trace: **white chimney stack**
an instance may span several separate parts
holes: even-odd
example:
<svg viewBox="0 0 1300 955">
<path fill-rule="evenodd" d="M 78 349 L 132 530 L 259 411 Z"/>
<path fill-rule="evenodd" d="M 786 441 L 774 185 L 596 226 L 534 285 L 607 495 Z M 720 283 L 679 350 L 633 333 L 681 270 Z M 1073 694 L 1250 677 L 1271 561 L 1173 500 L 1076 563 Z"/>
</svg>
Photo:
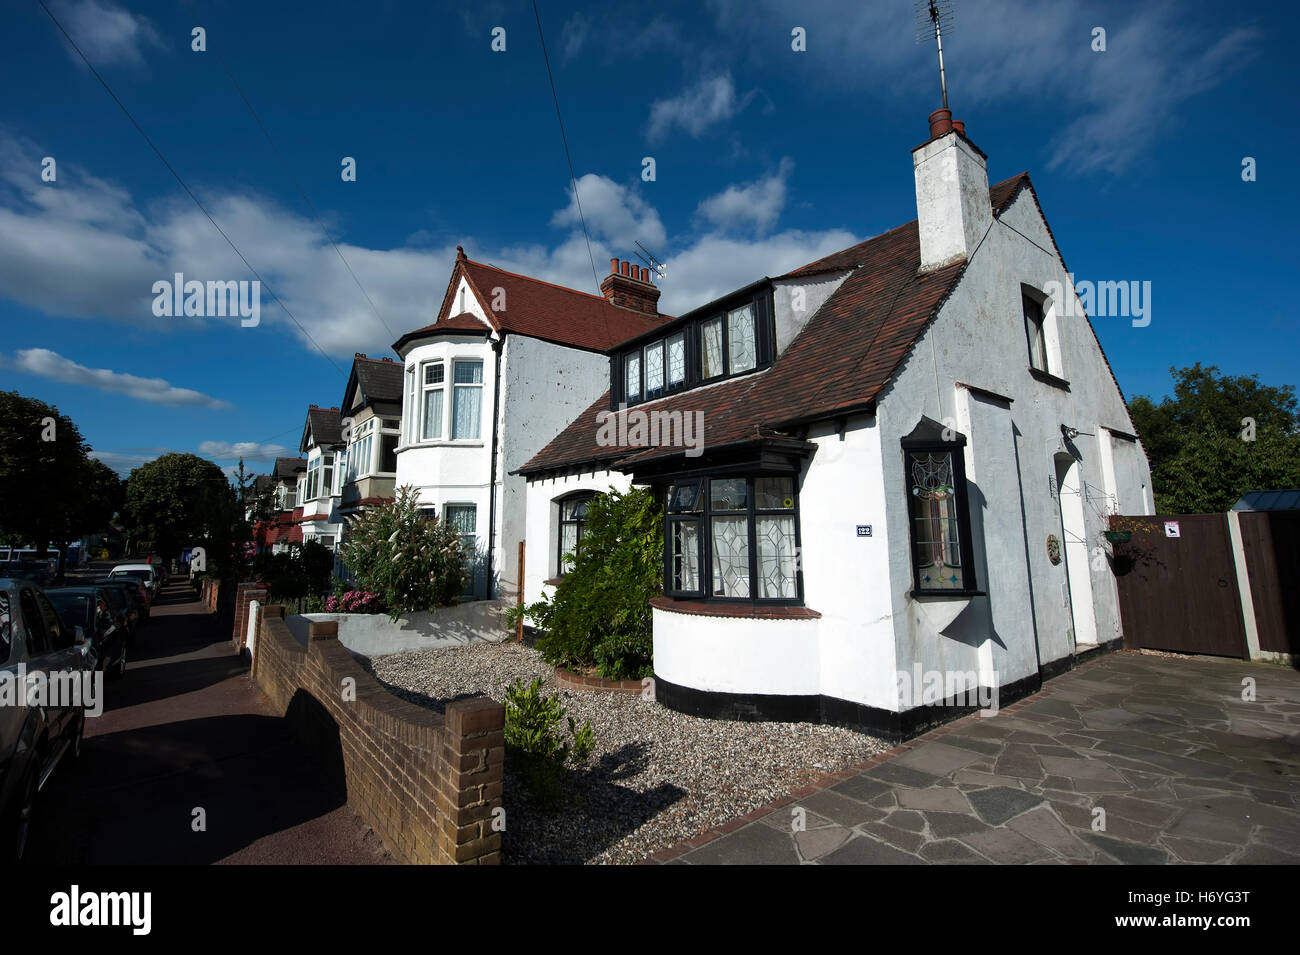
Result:
<svg viewBox="0 0 1300 955">
<path fill-rule="evenodd" d="M 952 122 L 950 111 L 943 108 L 930 116 L 931 140 L 913 150 L 914 169 L 922 272 L 930 271 L 970 257 L 984 237 L 992 221 L 985 155 L 964 136 L 964 124 Z"/>
</svg>

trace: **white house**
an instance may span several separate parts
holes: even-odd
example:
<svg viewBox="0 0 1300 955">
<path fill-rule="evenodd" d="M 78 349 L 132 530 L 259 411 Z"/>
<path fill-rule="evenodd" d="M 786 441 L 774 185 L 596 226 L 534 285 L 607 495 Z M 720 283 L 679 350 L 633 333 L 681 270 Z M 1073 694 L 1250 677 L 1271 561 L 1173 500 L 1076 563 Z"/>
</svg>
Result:
<svg viewBox="0 0 1300 955">
<path fill-rule="evenodd" d="M 1086 651 L 1119 641 L 1121 626 L 1104 515 L 1152 513 L 1149 468 L 1120 390 L 1076 294 L 1027 173 L 988 186 L 985 156 L 941 110 L 926 142 L 912 151 L 918 219 L 780 277 L 765 278 L 611 349 L 609 390 L 519 471 L 528 479 L 528 553 L 554 550 L 562 535 L 574 536 L 570 494 L 604 488 L 615 474 L 653 489 L 665 510 L 664 595 L 652 602 L 657 700 L 672 708 L 702 715 L 840 722 L 902 737 L 954 715 L 976 685 L 997 691 L 1001 704 L 1032 692 Z M 527 565 L 526 599 L 544 593 L 546 569 Z"/>
<path fill-rule="evenodd" d="M 477 596 L 514 598 L 519 588 L 518 545 L 525 537 L 525 479 L 514 473 L 607 389 L 610 370 L 609 348 L 666 321 L 656 310 L 659 293 L 645 272 L 623 263 L 602 282 L 603 297 L 579 292 L 470 260 L 460 248 L 435 324 L 403 335 L 393 346 L 402 359 L 400 443 L 396 447 L 396 485 L 417 487 L 421 501 L 473 539 L 480 558 L 472 590 Z M 530 548 L 525 557 L 526 568 L 542 558 Z"/>
<path fill-rule="evenodd" d="M 342 534 L 343 518 L 339 511 L 342 487 L 338 472 L 343 469 L 342 453 L 347 447 L 343 439 L 341 415 L 338 407 L 322 408 L 310 405 L 299 449 L 306 463 L 305 472 L 298 484 L 301 513 L 299 518 L 303 542 L 316 541 L 333 550 L 339 542 Z"/>
</svg>

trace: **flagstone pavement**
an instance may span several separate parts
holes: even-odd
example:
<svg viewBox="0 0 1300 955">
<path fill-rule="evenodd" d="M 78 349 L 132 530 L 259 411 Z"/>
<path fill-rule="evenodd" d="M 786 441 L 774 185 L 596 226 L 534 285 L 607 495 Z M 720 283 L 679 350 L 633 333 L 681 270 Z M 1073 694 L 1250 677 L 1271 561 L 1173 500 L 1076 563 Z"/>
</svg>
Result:
<svg viewBox="0 0 1300 955">
<path fill-rule="evenodd" d="M 1300 864 L 1300 672 L 1283 666 L 1207 658 L 1179 658 L 1119 652 L 1091 661 L 1047 683 L 1040 692 L 989 717 L 973 715 L 939 728 L 865 764 L 825 778 L 763 808 L 650 857 L 648 864 L 913 864 L 936 863 L 1147 864 L 1182 863 Z"/>
</svg>

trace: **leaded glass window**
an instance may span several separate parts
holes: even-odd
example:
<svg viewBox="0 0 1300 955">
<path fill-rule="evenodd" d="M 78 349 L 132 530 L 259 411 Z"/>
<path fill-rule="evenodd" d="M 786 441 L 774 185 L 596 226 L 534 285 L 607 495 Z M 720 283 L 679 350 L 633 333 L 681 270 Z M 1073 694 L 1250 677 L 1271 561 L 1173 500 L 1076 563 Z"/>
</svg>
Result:
<svg viewBox="0 0 1300 955">
<path fill-rule="evenodd" d="M 670 337 L 667 341 L 667 382 L 669 389 L 684 383 L 686 376 L 686 358 L 685 335 L 680 333 Z"/>
<path fill-rule="evenodd" d="M 640 400 L 641 392 L 641 359 L 639 354 L 629 355 L 625 360 L 625 400 L 630 403 Z"/>
<path fill-rule="evenodd" d="M 422 377 L 423 399 L 423 420 L 420 434 L 423 441 L 442 438 L 444 398 L 444 365 L 441 360 L 424 364 Z"/>
<path fill-rule="evenodd" d="M 965 590 L 959 525 L 958 490 L 954 474 L 953 453 L 948 451 L 918 451 L 907 453 L 909 492 L 912 498 L 912 542 L 918 589 L 924 590 Z"/>
<path fill-rule="evenodd" d="M 700 326 L 701 344 L 700 358 L 701 362 L 701 379 L 709 379 L 723 374 L 725 370 L 723 360 L 723 333 L 722 320 L 720 317 L 706 322 Z"/>
<path fill-rule="evenodd" d="M 754 369 L 757 362 L 757 351 L 755 333 L 754 310 L 753 305 L 749 304 L 728 313 L 728 327 L 729 373 L 733 374 Z"/>
<path fill-rule="evenodd" d="M 663 393 L 664 383 L 664 343 L 659 341 L 645 347 L 645 383 L 647 399 L 658 397 Z"/>
</svg>

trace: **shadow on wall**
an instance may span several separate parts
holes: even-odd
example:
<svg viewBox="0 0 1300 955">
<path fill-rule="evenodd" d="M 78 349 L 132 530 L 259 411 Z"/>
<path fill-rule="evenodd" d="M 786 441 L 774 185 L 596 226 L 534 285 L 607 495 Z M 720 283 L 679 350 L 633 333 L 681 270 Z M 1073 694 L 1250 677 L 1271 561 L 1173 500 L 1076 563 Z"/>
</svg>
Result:
<svg viewBox="0 0 1300 955">
<path fill-rule="evenodd" d="M 503 615 L 507 605 L 501 601 L 475 601 L 428 612 L 410 614 L 393 621 L 385 614 L 335 614 L 321 613 L 287 616 L 284 621 L 299 645 L 306 646 L 311 622 L 337 622 L 339 626 L 338 639 L 352 653 L 372 657 L 406 651 L 467 645 L 477 641 L 500 642 L 509 635 Z"/>
</svg>

